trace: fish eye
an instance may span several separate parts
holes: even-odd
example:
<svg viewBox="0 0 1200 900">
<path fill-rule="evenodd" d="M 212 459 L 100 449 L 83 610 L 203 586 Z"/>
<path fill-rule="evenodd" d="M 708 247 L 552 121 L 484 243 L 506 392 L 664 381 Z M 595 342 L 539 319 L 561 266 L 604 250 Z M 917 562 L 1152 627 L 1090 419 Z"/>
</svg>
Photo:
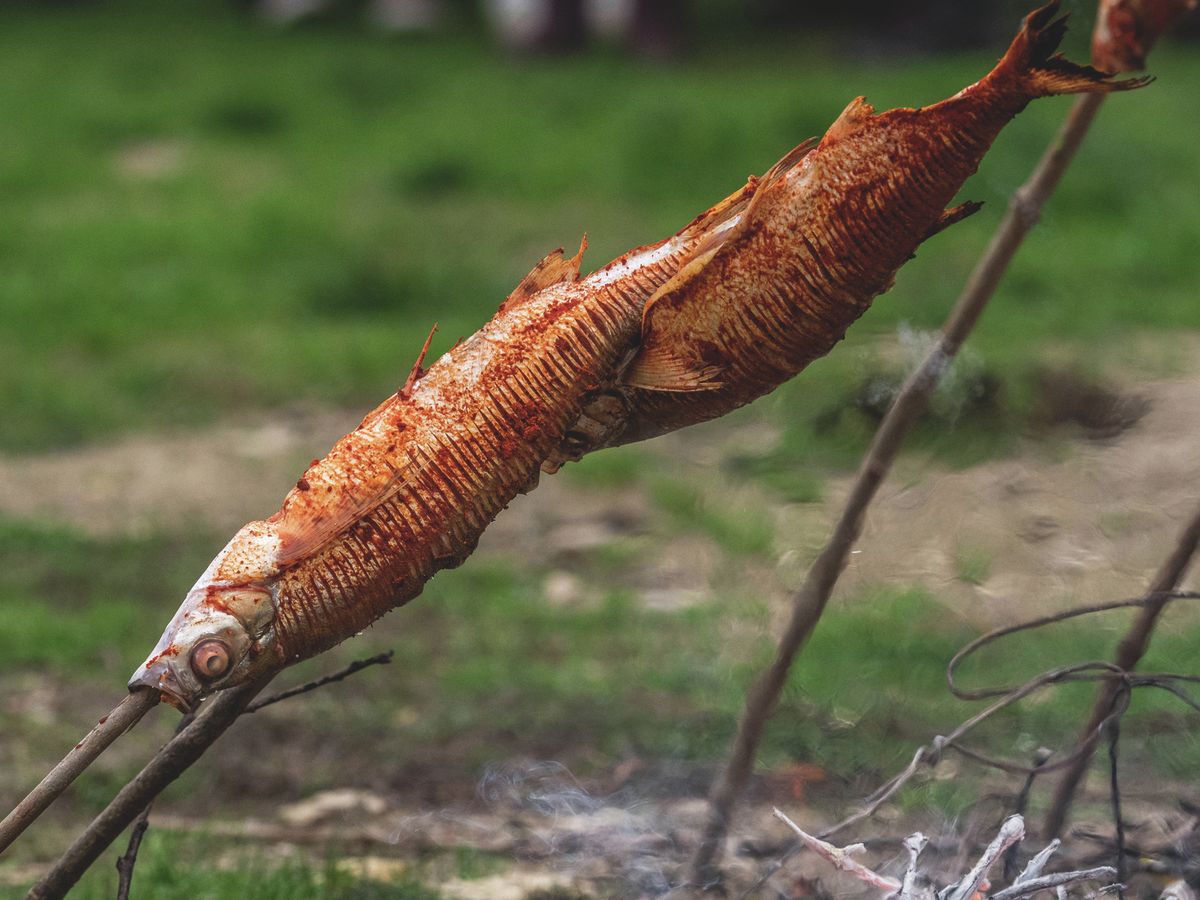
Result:
<svg viewBox="0 0 1200 900">
<path fill-rule="evenodd" d="M 215 639 L 207 639 L 196 645 L 191 654 L 190 661 L 191 668 L 198 678 L 204 681 L 214 681 L 224 676 L 230 670 L 231 660 L 229 647 L 222 641 Z"/>
</svg>

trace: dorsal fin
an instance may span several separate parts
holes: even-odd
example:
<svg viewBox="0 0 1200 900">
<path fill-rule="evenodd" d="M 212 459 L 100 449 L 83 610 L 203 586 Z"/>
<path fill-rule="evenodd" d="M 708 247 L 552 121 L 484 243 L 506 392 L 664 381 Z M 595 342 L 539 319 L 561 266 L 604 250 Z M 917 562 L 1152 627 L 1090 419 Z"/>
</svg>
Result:
<svg viewBox="0 0 1200 900">
<path fill-rule="evenodd" d="M 548 287 L 561 282 L 578 280 L 580 275 L 580 266 L 583 254 L 587 246 L 587 234 L 582 237 L 579 249 L 573 257 L 566 258 L 561 247 L 546 256 L 526 275 L 500 307 L 498 311 L 503 312 L 519 305 L 530 297 Z"/>
<path fill-rule="evenodd" d="M 810 137 L 799 144 L 786 154 L 761 177 L 762 186 L 768 186 L 789 172 L 815 149 L 819 142 L 819 138 Z"/>
<path fill-rule="evenodd" d="M 647 300 L 643 313 L 643 347 L 623 376 L 623 381 L 630 386 L 652 390 L 686 392 L 718 389 L 722 386 L 719 366 L 691 359 L 689 348 L 659 343 L 667 329 L 662 327 L 664 318 L 670 317 L 692 301 L 694 293 L 688 289 L 689 284 L 703 273 L 720 251 L 738 236 L 752 229 L 771 187 L 794 170 L 818 145 L 817 139 L 808 139 L 792 149 L 760 178 L 752 178 L 745 189 L 737 195 L 740 218 L 735 226 L 712 230 L 698 243 L 688 261 Z"/>
<path fill-rule="evenodd" d="M 743 213 L 760 181 L 757 177 L 751 176 L 745 185 L 698 216 L 687 226 L 679 232 L 679 236 L 685 238 L 699 237 L 727 234 L 730 228 L 729 223 Z M 691 256 L 697 255 L 697 251 L 693 249 Z"/>
<path fill-rule="evenodd" d="M 874 107 L 865 101 L 865 97 L 860 96 L 852 100 L 826 132 L 823 141 L 829 141 L 841 139 L 855 132 L 874 115 Z"/>
<path fill-rule="evenodd" d="M 746 229 L 754 219 L 769 188 L 799 165 L 818 145 L 819 139 L 810 137 L 792 149 L 758 180 L 754 193 L 750 200 L 738 228 Z"/>
<path fill-rule="evenodd" d="M 397 393 L 403 399 L 408 399 L 416 382 L 423 374 L 422 366 L 433 338 L 438 328 L 436 321 L 431 329 L 409 374 L 404 384 Z"/>
<path fill-rule="evenodd" d="M 675 294 L 689 281 L 700 273 L 718 252 L 732 237 L 749 229 L 753 223 L 769 188 L 797 167 L 818 146 L 818 139 L 810 138 L 793 148 L 760 178 L 752 176 L 746 188 L 722 202 L 730 209 L 717 222 L 727 221 L 735 213 L 741 215 L 736 225 L 722 229 L 714 229 L 697 244 L 689 258 L 672 277 L 647 300 L 643 313 L 643 336 L 650 334 L 656 304 L 664 298 Z"/>
</svg>

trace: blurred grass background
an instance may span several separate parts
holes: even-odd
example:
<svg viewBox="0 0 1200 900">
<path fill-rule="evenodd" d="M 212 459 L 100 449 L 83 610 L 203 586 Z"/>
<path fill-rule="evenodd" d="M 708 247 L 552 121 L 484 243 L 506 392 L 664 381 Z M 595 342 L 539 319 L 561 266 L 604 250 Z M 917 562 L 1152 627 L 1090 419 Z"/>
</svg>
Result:
<svg viewBox="0 0 1200 900">
<path fill-rule="evenodd" d="M 690 56 L 670 66 L 637 62 L 606 48 L 564 58 L 513 60 L 471 29 L 397 40 L 347 22 L 277 31 L 218 5 L 115 2 L 77 7 L 8 8 L 0 19 L 0 451 L 17 456 L 312 404 L 367 409 L 396 387 L 433 321 L 441 322 L 432 355 L 478 327 L 537 258 L 588 233 L 587 268 L 668 233 L 827 124 L 859 93 L 881 108 L 932 103 L 981 76 L 1001 50 L 898 59 L 858 54 L 813 35 L 702 35 Z M 468 792 L 480 765 L 507 753 L 561 757 L 581 771 L 632 756 L 715 761 L 726 747 L 748 678 L 769 655 L 768 608 L 736 567 L 771 563 L 780 546 L 761 516 L 715 504 L 651 450 L 636 447 L 600 454 L 563 475 L 583 490 L 645 490 L 658 513 L 652 530 L 585 555 L 577 574 L 602 588 L 599 603 L 572 608 L 546 600 L 541 567 L 491 561 L 440 576 L 417 604 L 296 676 L 386 647 L 398 648 L 397 664 L 361 674 L 351 697 L 334 689 L 283 709 L 270 727 L 299 741 L 339 735 L 285 777 L 274 771 L 270 732 L 224 749 L 211 770 L 190 774 L 178 796 L 195 811 L 294 798 L 356 774 L 377 790 L 397 790 L 432 757 L 459 786 L 430 789 L 436 803 Z M 1172 338 L 1199 325 L 1200 59 L 1170 44 L 1154 54 L 1152 88 L 1112 100 L 971 342 L 969 365 L 996 383 L 996 402 L 925 428 L 916 445 L 957 466 L 1010 451 L 1033 406 L 1033 378 L 1048 355 L 1096 375 L 1117 364 L 1160 376 L 1181 364 Z M 68 744 L 144 655 L 186 588 L 227 537 L 194 529 L 146 537 L 98 538 L 37 521 L 0 521 L 0 683 L 19 693 L 49 682 L 68 701 L 47 721 L 12 706 L 0 710 L 0 752 L 25 776 Z M 831 612 L 804 655 L 764 748 L 764 767 L 805 759 L 827 768 L 842 791 L 863 791 L 964 714 L 941 686 L 944 661 L 972 633 L 931 596 L 899 584 Z M 772 450 L 731 456 L 721 476 L 750 483 L 782 503 L 819 499 L 826 476 L 853 468 L 874 426 L 869 417 L 848 413 L 864 380 L 899 366 L 879 345 L 939 325 L 1014 190 L 1037 160 L 1070 100 L 1038 101 L 1004 133 L 963 195 L 987 203 L 981 214 L 931 241 L 833 355 L 723 428 L 765 420 L 781 434 Z M 707 601 L 677 613 L 647 609 L 607 581 L 609 573 L 655 552 L 655 541 L 691 532 L 707 536 L 731 562 Z M 1031 636 L 989 661 L 991 681 L 1108 651 L 1117 624 Z M 1087 688 L 1073 688 L 1011 714 L 985 734 L 1016 754 L 1069 733 Z M 1167 777 L 1195 772 L 1200 747 L 1175 729 L 1177 710 L 1157 700 L 1138 703 L 1143 749 Z M 119 757 L 82 786 L 66 814 L 94 811 L 139 760 Z M 1184 624 L 1162 635 L 1148 669 L 1186 668 L 1197 631 Z M 284 866 L 277 896 L 294 896 L 316 877 L 337 897 L 338 876 Z M 955 811 L 970 798 L 937 784 L 906 800 Z M 987 548 L 963 550 L 961 580 L 987 579 Z M 139 873 L 170 894 L 166 847 Z M 416 886 L 378 896 L 425 896 Z"/>
</svg>

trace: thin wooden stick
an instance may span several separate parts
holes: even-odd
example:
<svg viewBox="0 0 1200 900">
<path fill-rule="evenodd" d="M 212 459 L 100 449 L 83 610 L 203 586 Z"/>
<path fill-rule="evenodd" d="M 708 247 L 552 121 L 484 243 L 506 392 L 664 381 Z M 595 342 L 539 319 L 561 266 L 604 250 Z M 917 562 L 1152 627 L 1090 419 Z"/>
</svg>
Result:
<svg viewBox="0 0 1200 900">
<path fill-rule="evenodd" d="M 773 711 L 795 657 L 816 626 L 862 528 L 866 511 L 894 461 L 905 437 L 993 295 L 1019 246 L 1038 220 L 1042 208 L 1067 169 L 1103 101 L 1103 94 L 1085 94 L 1075 101 L 1057 137 L 1045 153 L 1027 182 L 1015 192 L 1002 222 L 950 314 L 940 340 L 918 368 L 909 376 L 884 418 L 863 461 L 838 522 L 799 590 L 793 595 L 791 616 L 772 662 L 750 689 L 725 767 L 711 791 L 709 816 L 691 863 L 688 881 L 692 888 L 704 890 L 719 883 L 718 863 L 734 808 L 748 780 L 767 720 Z"/>
<path fill-rule="evenodd" d="M 0 824 L 0 854 L 13 843 L 92 762 L 119 737 L 132 727 L 152 708 L 160 701 L 157 691 L 140 690 L 129 694 L 108 714 L 100 719 L 88 734 L 67 753 L 5 818 Z"/>
<path fill-rule="evenodd" d="M 269 677 L 221 692 L 203 704 L 192 723 L 171 739 L 119 793 L 65 852 L 49 871 L 28 893 L 29 900 L 53 900 L 64 896 L 98 857 L 165 787 L 178 778 L 242 713 L 253 697 L 265 687 Z"/>
<path fill-rule="evenodd" d="M 203 704 L 194 716 L 184 717 L 175 735 L 87 828 L 29 894 L 29 898 L 54 898 L 63 896 L 131 821 L 138 820 L 126 853 L 117 863 L 122 885 L 126 886 L 131 878 L 142 836 L 147 828 L 150 803 L 170 784 L 199 759 L 237 718 L 277 702 L 301 695 L 342 680 L 368 667 L 390 663 L 395 651 L 389 651 L 364 659 L 356 660 L 334 673 L 252 703 L 275 675 L 269 674 L 257 681 L 221 692 Z"/>
<path fill-rule="evenodd" d="M 142 842 L 149 827 L 149 817 L 152 805 L 147 805 L 138 816 L 133 826 L 126 852 L 117 860 L 116 865 L 119 880 L 116 900 L 129 900 L 134 870 Z"/>
<path fill-rule="evenodd" d="M 1118 646 L 1113 660 L 1118 669 L 1128 672 L 1135 669 L 1148 649 L 1153 629 L 1170 599 L 1169 594 L 1177 588 L 1188 568 L 1200 544 L 1200 508 L 1184 528 L 1169 558 L 1165 561 L 1152 582 L 1150 590 L 1153 599 L 1141 608 Z M 1111 678 L 1101 684 L 1088 719 L 1081 731 L 1081 740 L 1088 741 L 1087 748 L 1061 776 L 1055 788 L 1055 793 L 1043 824 L 1042 833 L 1046 838 L 1059 836 L 1065 824 L 1075 795 L 1083 780 L 1100 736 L 1100 724 L 1108 715 L 1121 684 L 1119 679 Z"/>
<path fill-rule="evenodd" d="M 248 714 L 254 713 L 265 707 L 318 689 L 327 685 L 341 681 L 361 670 L 372 666 L 390 664 L 394 656 L 395 650 L 389 650 L 374 656 L 352 662 L 342 669 L 329 675 L 323 676 L 303 684 L 254 701 L 244 711 Z"/>
</svg>

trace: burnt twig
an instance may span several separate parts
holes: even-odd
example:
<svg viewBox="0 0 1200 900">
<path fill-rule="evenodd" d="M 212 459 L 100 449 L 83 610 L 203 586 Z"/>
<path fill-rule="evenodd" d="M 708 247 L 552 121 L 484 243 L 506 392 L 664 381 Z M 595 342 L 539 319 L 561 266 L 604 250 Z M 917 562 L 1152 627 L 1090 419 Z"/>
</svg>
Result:
<svg viewBox="0 0 1200 900">
<path fill-rule="evenodd" d="M 988 900 L 1017 900 L 1044 890 L 1062 888 L 1084 881 L 1097 881 L 1114 877 L 1117 871 L 1111 866 L 1101 866 L 1090 869 L 1049 874 L 1024 881 L 990 895 Z"/>
<path fill-rule="evenodd" d="M 909 854 L 909 863 L 906 869 L 899 895 L 899 900 L 918 900 L 918 894 L 917 890 L 919 875 L 918 863 L 920 855 L 928 843 L 928 838 L 920 832 L 916 832 L 906 838 L 903 845 Z"/>
<path fill-rule="evenodd" d="M 938 900 L 967 900 L 980 891 L 987 874 L 998 859 L 1006 852 L 1009 847 L 1019 843 L 1025 836 L 1024 819 L 1019 815 L 1014 815 L 1005 820 L 996 836 L 983 852 L 975 865 L 961 880 L 937 893 Z"/>
<path fill-rule="evenodd" d="M 903 884 L 887 876 L 882 876 L 851 858 L 852 854 L 865 850 L 862 844 L 850 845 L 844 848 L 838 848 L 804 831 L 800 827 L 778 808 L 773 808 L 773 814 L 790 828 L 805 846 L 829 862 L 837 869 L 845 872 L 871 886 L 883 891 L 888 895 L 898 892 Z"/>
<path fill-rule="evenodd" d="M 839 869 L 884 892 L 885 900 L 919 900 L 917 885 L 920 880 L 918 857 L 927 840 L 918 832 L 903 841 L 910 858 L 902 884 L 848 858 L 850 853 L 862 848 L 861 844 L 839 849 L 805 832 L 776 808 L 773 813 L 795 832 L 804 845 Z M 995 837 L 981 854 L 975 865 L 957 881 L 935 892 L 923 894 L 939 900 L 963 900 L 982 895 L 988 890 L 987 874 L 1009 848 L 1017 846 L 1026 834 L 1023 816 L 1013 815 L 1004 821 Z M 990 895 L 989 900 L 1018 900 L 1044 890 L 1057 889 L 1061 892 L 1068 886 L 1087 881 L 1097 881 L 1113 877 L 1118 870 L 1107 866 L 1041 876 L 1041 870 L 1060 844 L 1055 840 L 1035 856 L 1025 870 L 1010 887 Z"/>
<path fill-rule="evenodd" d="M 955 673 L 962 662 L 983 647 L 1003 637 L 1088 614 L 1125 608 L 1143 608 L 1152 603 L 1165 603 L 1175 599 L 1200 600 L 1200 592 L 1176 591 L 1166 594 L 1075 608 L 989 632 L 972 641 L 954 655 L 947 667 L 947 682 L 952 693 L 961 699 L 994 699 L 991 704 L 959 725 L 947 735 L 935 737 L 928 745 L 918 748 L 907 766 L 869 797 L 858 811 L 821 833 L 821 838 L 827 838 L 870 816 L 915 776 L 923 764 L 936 765 L 945 750 L 950 749 L 980 764 L 1026 778 L 1026 786 L 1035 775 L 1066 769 L 1088 754 L 1105 728 L 1119 721 L 1128 708 L 1132 689 L 1155 687 L 1168 692 L 1192 708 L 1200 711 L 1200 703 L 1183 689 L 1182 684 L 1200 683 L 1200 676 L 1170 673 L 1130 674 L 1105 661 L 1086 662 L 1047 671 L 1019 685 L 968 690 L 958 686 Z M 1056 684 L 1077 681 L 1115 681 L 1123 687 L 1115 694 L 1107 714 L 1100 722 L 1095 733 L 1084 735 L 1068 752 L 1053 763 L 1042 753 L 1029 766 L 991 757 L 963 744 L 961 739 L 977 726 L 1001 710 L 1043 689 Z"/>
</svg>

